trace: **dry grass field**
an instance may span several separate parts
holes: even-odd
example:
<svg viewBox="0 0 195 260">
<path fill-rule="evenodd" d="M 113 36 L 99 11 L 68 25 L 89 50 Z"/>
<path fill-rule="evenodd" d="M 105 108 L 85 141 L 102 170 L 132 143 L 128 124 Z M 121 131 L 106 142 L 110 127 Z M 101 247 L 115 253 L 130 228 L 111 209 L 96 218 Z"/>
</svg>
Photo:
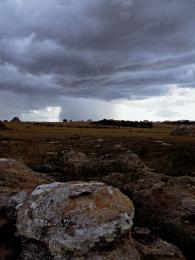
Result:
<svg viewBox="0 0 195 260">
<path fill-rule="evenodd" d="M 119 128 L 94 126 L 87 122 L 72 122 L 70 123 L 6 123 L 8 130 L 0 130 L 0 157 L 13 158 L 21 160 L 35 170 L 41 170 L 40 164 L 48 160 L 56 160 L 56 158 L 62 151 L 77 150 L 84 152 L 89 155 L 90 153 L 103 154 L 114 152 L 114 147 L 121 146 L 121 149 L 130 149 L 139 155 L 146 164 L 157 171 L 163 172 L 172 175 L 176 175 L 187 174 L 194 175 L 195 169 L 195 137 L 181 136 L 175 136 L 171 135 L 171 130 L 176 125 L 162 124 L 155 124 L 153 128 Z"/>
<path fill-rule="evenodd" d="M 112 127 L 94 126 L 87 122 L 83 122 L 59 123 L 10 123 L 5 124 L 11 130 L 5 130 L 0 132 L 0 136 L 11 138 L 17 140 L 23 140 L 27 141 L 32 140 L 37 141 L 41 141 L 49 139 L 52 140 L 63 140 L 68 138 L 72 138 L 76 136 L 84 137 L 101 138 L 101 137 L 106 138 L 141 138 L 164 139 L 183 141 L 189 140 L 194 142 L 194 138 L 186 137 L 174 137 L 170 135 L 171 129 L 175 127 L 175 125 L 163 124 L 157 124 L 152 128 L 124 128 Z"/>
</svg>

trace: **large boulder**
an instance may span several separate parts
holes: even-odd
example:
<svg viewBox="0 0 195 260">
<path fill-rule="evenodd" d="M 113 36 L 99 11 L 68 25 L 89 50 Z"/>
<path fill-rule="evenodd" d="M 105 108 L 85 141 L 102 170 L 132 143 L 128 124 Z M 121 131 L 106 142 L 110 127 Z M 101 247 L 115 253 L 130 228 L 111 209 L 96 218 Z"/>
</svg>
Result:
<svg viewBox="0 0 195 260">
<path fill-rule="evenodd" d="M 129 259 L 135 260 L 140 259 L 138 254 L 133 245 L 130 232 L 134 215 L 134 208 L 131 200 L 120 192 L 118 189 L 98 182 L 71 182 L 67 183 L 55 183 L 40 186 L 33 191 L 23 206 L 19 209 L 17 221 L 17 228 L 19 235 L 23 237 L 23 251 L 20 259 L 42 259 L 43 256 L 48 256 L 48 259 Z"/>
</svg>

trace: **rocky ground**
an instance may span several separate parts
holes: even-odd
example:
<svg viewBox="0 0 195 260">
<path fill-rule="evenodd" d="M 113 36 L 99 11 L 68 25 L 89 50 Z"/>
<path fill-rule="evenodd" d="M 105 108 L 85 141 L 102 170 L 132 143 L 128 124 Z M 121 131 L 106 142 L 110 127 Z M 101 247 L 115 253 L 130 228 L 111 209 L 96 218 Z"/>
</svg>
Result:
<svg viewBox="0 0 195 260">
<path fill-rule="evenodd" d="M 178 177 L 169 176 L 155 171 L 145 165 L 136 154 L 119 144 L 114 144 L 113 149 L 108 149 L 103 153 L 88 153 L 70 148 L 60 153 L 52 152 L 45 155 L 46 160 L 40 165 L 36 165 L 37 169 L 41 169 L 42 173 L 37 173 L 31 170 L 21 162 L 10 159 L 0 159 L 0 226 L 1 238 L 0 243 L 1 247 L 0 254 L 0 259 L 108 259 L 158 259 L 162 260 L 181 259 L 194 259 L 195 237 L 195 178 L 186 175 Z M 97 140 L 95 145 L 100 145 L 104 140 Z"/>
</svg>

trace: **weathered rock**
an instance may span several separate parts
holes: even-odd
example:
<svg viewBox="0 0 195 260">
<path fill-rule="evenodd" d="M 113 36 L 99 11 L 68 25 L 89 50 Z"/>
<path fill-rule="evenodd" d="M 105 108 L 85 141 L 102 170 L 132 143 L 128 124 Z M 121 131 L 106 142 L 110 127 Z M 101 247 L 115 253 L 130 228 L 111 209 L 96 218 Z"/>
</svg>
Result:
<svg viewBox="0 0 195 260">
<path fill-rule="evenodd" d="M 24 164 L 21 162 L 11 159 L 0 158 L 0 192 L 12 192 L 26 191 L 30 191 L 37 186 L 43 182 L 37 173 L 34 172 Z"/>
<path fill-rule="evenodd" d="M 159 179 L 153 178 L 151 174 L 150 176 L 143 175 L 140 179 L 136 181 L 131 194 L 136 207 L 136 217 L 140 224 L 156 227 L 160 235 L 167 240 L 175 244 L 185 252 L 189 259 L 193 259 L 194 255 L 195 239 L 195 179 L 188 177 L 181 177 L 176 178 L 159 176 Z"/>
<path fill-rule="evenodd" d="M 146 165 L 140 160 L 138 156 L 131 151 L 130 150 L 124 153 L 119 154 L 116 159 L 116 163 L 120 166 L 121 166 L 121 169 L 125 172 L 135 172 L 135 173 L 139 171 L 140 170 L 146 170 L 148 169 Z"/>
<path fill-rule="evenodd" d="M 1 192 L 0 209 L 6 210 L 6 219 L 5 212 L 0 211 L 0 228 L 3 233 L 2 237 L 9 240 L 11 234 L 14 245 L 21 242 L 14 237 L 15 227 L 16 208 L 20 211 L 18 221 L 19 233 L 23 235 L 21 259 L 81 259 L 87 255 L 87 259 L 139 259 L 139 253 L 143 259 L 182 259 L 179 250 L 159 239 L 147 241 L 148 231 L 144 230 L 137 232 L 136 241 L 132 242 L 130 231 L 131 224 L 127 217 L 132 218 L 131 208 L 124 204 L 127 198 L 116 189 L 108 187 L 101 183 L 84 183 L 80 182 L 63 184 L 59 183 L 43 186 L 32 193 L 29 198 L 25 192 L 15 193 L 22 190 L 28 192 L 42 182 L 39 176 L 21 163 L 14 160 L 0 159 L 0 184 Z M 160 174 L 156 174 L 146 167 L 136 155 L 129 151 L 124 154 L 120 153 L 114 158 L 110 157 L 102 160 L 89 159 L 85 154 L 72 152 L 65 157 L 65 162 L 73 167 L 73 172 L 83 173 L 83 169 L 89 168 L 89 172 L 94 170 L 96 176 L 96 171 L 108 172 L 108 176 L 102 178 L 103 181 L 120 189 L 132 196 L 136 206 L 136 221 L 140 224 L 152 227 L 167 240 L 175 243 L 183 249 L 188 256 L 192 255 L 194 246 L 194 199 L 192 195 L 194 193 L 195 179 L 189 177 L 173 178 Z M 114 222 L 118 223 L 110 228 L 110 224 Z M 113 190 L 113 194 L 109 194 L 109 189 Z M 9 237 L 4 236 L 8 230 Z M 113 172 L 119 169 L 123 172 Z M 134 249 L 135 245 L 139 252 Z M 124 216 L 124 212 L 129 213 Z M 14 193 L 15 195 L 9 198 Z"/>
<path fill-rule="evenodd" d="M 145 244 L 151 242 L 153 242 L 155 239 L 155 235 L 152 235 L 151 230 L 147 228 L 145 228 L 133 227 L 132 233 L 133 237 L 135 240 Z"/>
<path fill-rule="evenodd" d="M 108 184 L 120 188 L 123 192 L 131 197 L 135 206 L 136 218 L 136 222 L 138 225 L 151 227 L 166 240 L 178 246 L 185 254 L 190 259 L 194 259 L 195 237 L 195 178 L 187 176 L 181 177 L 170 177 L 159 173 L 155 173 L 140 162 L 139 158 L 137 158 L 136 163 L 132 160 L 132 167 L 131 165 L 131 160 L 127 160 L 129 163 L 129 169 L 135 169 L 130 171 L 127 173 L 112 173 L 101 179 Z"/>
<path fill-rule="evenodd" d="M 195 136 L 195 134 L 192 128 L 191 128 L 187 126 L 179 125 L 181 126 L 178 126 L 171 131 L 171 134 L 174 135 L 179 135 L 183 136 L 181 135 L 188 136 Z"/>
<path fill-rule="evenodd" d="M 82 168 L 88 164 L 89 163 L 88 156 L 87 158 L 86 154 L 80 152 L 70 151 L 72 152 L 65 153 L 64 156 L 64 162 L 63 166 L 65 171 L 67 172 L 74 173 L 75 175 L 80 173 L 82 172 Z M 74 179 L 74 176 L 73 177 Z"/>
<path fill-rule="evenodd" d="M 11 159 L 0 158 L 0 211 L 9 211 L 7 207 L 10 207 L 10 199 L 12 195 L 16 195 L 15 197 L 16 201 L 21 198 L 21 194 L 24 192 L 29 192 L 39 185 L 45 182 L 47 182 L 47 179 L 41 179 L 38 174 L 34 172 L 24 164 L 21 162 Z"/>
<path fill-rule="evenodd" d="M 42 254 L 48 254 L 51 258 L 58 259 L 130 259 L 135 260 L 140 258 L 133 245 L 130 232 L 132 221 L 134 214 L 134 208 L 131 200 L 124 195 L 117 189 L 98 182 L 71 182 L 69 183 L 55 183 L 40 186 L 33 191 L 29 198 L 19 210 L 17 221 L 17 229 L 19 234 L 24 237 L 23 244 L 24 251 L 21 256 L 22 259 L 41 259 L 38 252 L 33 250 L 33 257 L 30 249 L 36 247 L 40 244 Z M 34 245 L 29 247 L 29 243 Z"/>
<path fill-rule="evenodd" d="M 166 240 L 175 244 L 181 249 L 189 259 L 194 259 L 195 237 L 195 178 L 187 176 L 183 177 L 171 177 L 161 174 L 153 172 L 149 169 L 142 167 L 142 163 L 136 170 L 133 162 L 132 168 L 134 168 L 135 170 L 133 174 L 122 173 L 120 174 L 109 175 L 103 178 L 104 181 L 110 185 L 113 185 L 121 188 L 124 193 L 130 195 L 135 205 L 136 218 L 137 224 L 144 226 L 148 226 L 151 228 L 155 228 L 158 233 Z"/>
<path fill-rule="evenodd" d="M 27 166 L 22 163 L 12 159 L 5 159 L 1 158 L 0 161 L 0 250 L 2 259 L 16 259 L 20 246 L 20 240 L 15 235 L 16 227 L 15 229 L 16 215 L 17 207 L 24 201 L 26 197 L 28 192 L 32 191 L 36 186 L 46 181 L 46 178 L 44 181 L 40 178 L 38 174 L 29 169 Z"/>
<path fill-rule="evenodd" d="M 83 153 L 75 151 L 71 151 L 69 152 L 63 153 L 57 157 L 55 156 L 39 167 L 37 168 L 41 171 L 45 171 L 51 173 L 60 173 L 59 177 L 55 174 L 56 180 L 65 182 L 74 180 L 90 181 L 99 180 L 99 178 L 105 176 L 109 173 L 118 172 L 126 173 L 131 172 L 131 174 L 138 171 L 138 170 L 143 168 L 147 168 L 139 158 L 135 154 L 130 151 L 125 152 L 119 151 L 115 152 L 115 154 L 109 154 L 103 155 L 96 157 L 96 154 L 88 156 Z"/>
<path fill-rule="evenodd" d="M 6 260 L 17 259 L 21 247 L 21 243 L 20 238 L 16 237 L 15 235 L 16 229 L 15 225 L 16 219 L 17 209 L 18 205 L 24 201 L 26 197 L 27 193 L 23 192 L 20 192 L 15 195 L 9 199 L 9 195 L 4 194 L 4 196 L 0 195 L 0 259 Z"/>
<path fill-rule="evenodd" d="M 125 183 L 126 183 L 125 179 L 126 179 L 128 174 L 126 173 L 121 173 L 113 172 L 106 176 L 101 179 L 104 182 L 115 187 L 119 188 L 121 191 L 123 188 Z"/>
<path fill-rule="evenodd" d="M 140 255 L 141 260 L 157 260 L 155 259 L 162 260 L 185 260 L 185 258 L 179 249 L 175 246 L 162 240 L 158 237 L 154 235 L 151 234 L 150 230 L 143 228 L 135 228 L 133 234 L 135 247 L 139 253 Z"/>
</svg>

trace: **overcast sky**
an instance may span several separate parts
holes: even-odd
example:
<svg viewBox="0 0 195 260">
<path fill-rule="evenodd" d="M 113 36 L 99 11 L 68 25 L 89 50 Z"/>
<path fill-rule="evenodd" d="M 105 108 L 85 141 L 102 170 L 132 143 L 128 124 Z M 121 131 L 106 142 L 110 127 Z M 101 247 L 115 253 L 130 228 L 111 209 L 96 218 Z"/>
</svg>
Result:
<svg viewBox="0 0 195 260">
<path fill-rule="evenodd" d="M 24 120 L 41 120 L 56 121 L 63 118 L 74 119 L 92 119 L 113 118 L 135 120 L 154 120 L 195 119 L 195 0 L 189 0 L 0 0 L 0 118 L 7 119 L 17 116 Z"/>
</svg>

